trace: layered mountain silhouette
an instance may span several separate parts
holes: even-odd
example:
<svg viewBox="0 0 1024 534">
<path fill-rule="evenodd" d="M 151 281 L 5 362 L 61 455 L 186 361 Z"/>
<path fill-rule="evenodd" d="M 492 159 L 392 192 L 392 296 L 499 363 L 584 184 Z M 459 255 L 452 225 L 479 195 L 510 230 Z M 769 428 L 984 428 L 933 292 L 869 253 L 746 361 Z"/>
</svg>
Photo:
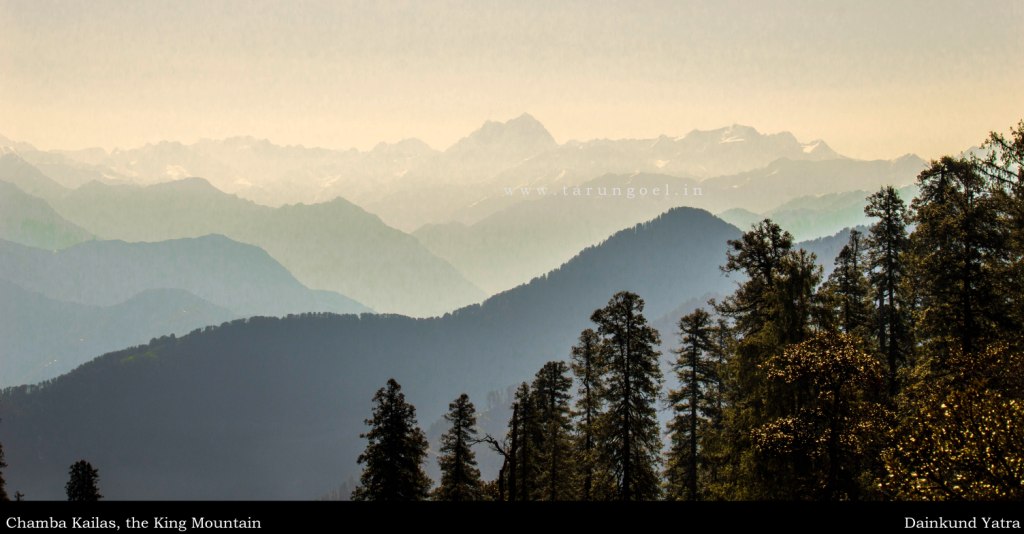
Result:
<svg viewBox="0 0 1024 534">
<path fill-rule="evenodd" d="M 238 316 L 266 315 L 277 316 L 303 312 L 364 313 L 371 309 L 337 293 L 311 290 L 302 285 L 283 267 L 260 248 L 236 242 L 219 235 L 147 243 L 128 243 L 121 241 L 87 241 L 55 253 L 0 241 L 0 278 L 53 299 L 91 305 L 108 306 L 124 301 L 139 293 L 154 289 L 180 289 L 231 311 Z"/>
<path fill-rule="evenodd" d="M 476 399 L 531 376 L 544 360 L 563 359 L 592 312 L 620 289 L 634 290 L 647 299 L 647 316 L 656 318 L 709 291 L 726 292 L 733 284 L 719 272 L 728 239 L 737 237 L 740 231 L 704 211 L 682 208 L 614 235 L 599 246 L 586 249 L 556 271 L 442 318 L 416 320 L 399 316 L 315 314 L 278 319 L 255 318 L 106 355 L 44 385 L 7 389 L 0 398 L 9 484 L 39 498 L 59 498 L 69 458 L 87 457 L 103 471 L 105 493 L 111 499 L 310 498 L 327 492 L 356 471 L 355 458 L 364 443 L 358 438 L 374 390 L 392 375 L 402 383 L 425 425 L 440 417 L 449 400 L 464 390 Z"/>
<path fill-rule="evenodd" d="M 645 221 L 671 207 L 688 206 L 717 211 L 729 206 L 768 207 L 762 213 L 735 207 L 722 213 L 724 220 L 744 229 L 768 216 L 802 240 L 831 235 L 844 228 L 869 223 L 862 210 L 871 191 L 862 189 L 840 193 L 827 193 L 852 187 L 873 187 L 891 184 L 904 185 L 904 193 L 912 193 L 912 184 L 925 163 L 916 157 L 906 157 L 892 162 L 839 159 L 816 161 L 778 160 L 758 171 L 701 180 L 654 173 L 607 174 L 578 185 L 548 185 L 509 187 L 504 195 L 511 204 L 471 224 L 456 222 L 424 226 L 413 233 L 427 248 L 459 269 L 471 282 L 489 292 L 504 290 L 554 268 L 582 248 L 599 242 L 617 230 Z"/>
<path fill-rule="evenodd" d="M 43 193 L 60 216 L 99 238 L 132 241 L 157 241 L 216 234 L 263 248 L 308 287 L 338 292 L 378 310 L 425 316 L 439 314 L 482 299 L 486 296 L 449 264 L 430 253 L 416 239 L 382 223 L 379 218 L 340 198 L 314 205 L 290 205 L 272 209 L 222 192 L 200 177 L 146 186 L 109 184 L 92 182 L 72 190 L 61 187 L 16 155 L 8 154 L 0 163 L 0 182 L 10 181 L 23 190 Z"/>
<path fill-rule="evenodd" d="M 747 228 L 753 223 L 768 217 L 792 233 L 796 239 L 805 240 L 831 235 L 845 228 L 869 225 L 873 223 L 864 213 L 867 197 L 875 191 L 849 191 L 849 192 L 826 194 L 818 196 L 806 196 L 795 198 L 773 209 L 759 214 L 738 207 L 717 214 L 721 218 L 740 228 Z M 899 194 L 908 205 L 917 194 L 917 185 L 911 184 L 898 189 Z"/>
<path fill-rule="evenodd" d="M 169 334 L 184 334 L 207 325 L 218 324 L 237 318 L 237 314 L 179 289 L 152 289 L 141 292 L 122 302 L 108 306 L 88 305 L 56 300 L 28 290 L 0 278 L 0 340 L 0 387 L 37 383 L 66 373 L 99 354 L 116 349 L 145 343 L 157 337 Z"/>
<path fill-rule="evenodd" d="M 195 328 L 253 315 L 279 316 L 312 311 L 359 313 L 371 310 L 334 292 L 308 290 L 262 250 L 218 236 L 150 243 L 128 243 L 117 241 L 87 241 L 55 253 L 0 240 L 0 274 L 5 304 L 2 316 L 7 329 L 0 353 L 6 369 L 0 375 L 0 387 L 36 382 L 60 375 L 100 353 L 147 341 L 169 333 L 183 334 Z"/>
<path fill-rule="evenodd" d="M 0 181 L 13 185 L 25 193 L 48 200 L 58 198 L 67 193 L 68 189 L 42 173 L 35 167 L 26 161 L 17 152 L 8 152 L 0 154 Z"/>
<path fill-rule="evenodd" d="M 741 208 L 758 213 L 773 209 L 790 200 L 801 197 L 822 195 L 840 192 L 861 191 L 873 192 L 884 186 L 891 185 L 901 187 L 912 184 L 918 175 L 926 167 L 926 162 L 916 156 L 907 155 L 893 160 L 880 160 L 868 161 L 841 159 L 817 161 L 808 161 L 784 159 L 778 160 L 763 168 L 737 174 L 710 178 L 701 182 L 707 192 L 719 192 L 709 201 L 708 208 L 718 211 L 735 208 Z"/>
<path fill-rule="evenodd" d="M 43 200 L 25 193 L 12 183 L 0 181 L 0 239 L 48 250 L 56 250 L 93 238 L 89 232 L 63 218 Z"/>
<path fill-rule="evenodd" d="M 452 220 L 471 224 L 523 199 L 503 198 L 503 187 L 577 185 L 606 174 L 657 173 L 699 179 L 735 174 L 762 168 L 779 159 L 818 161 L 844 159 L 823 141 L 800 142 L 789 132 L 765 134 L 742 124 L 707 131 L 696 130 L 679 137 L 662 136 L 655 138 L 556 142 L 550 132 L 533 116 L 525 114 L 504 122 L 488 121 L 447 149 L 438 151 L 413 138 L 391 144 L 383 143 L 368 151 L 342 150 L 276 145 L 267 140 L 245 137 L 200 141 L 189 145 L 168 141 L 132 149 L 67 151 L 52 156 L 25 152 L 27 158 L 62 178 L 62 183 L 75 186 L 91 175 L 95 181 L 131 180 L 144 185 L 203 175 L 219 189 L 270 206 L 327 201 L 340 196 L 380 216 L 388 224 L 407 232 L 429 223 L 444 223 Z"/>
<path fill-rule="evenodd" d="M 509 195 L 527 198 L 470 225 L 455 222 L 439 225 L 428 225 L 413 233 L 432 252 L 453 264 L 476 285 L 491 293 L 511 288 L 555 268 L 584 248 L 598 243 L 620 230 L 651 219 L 673 207 L 688 205 L 700 206 L 702 198 L 689 196 L 698 183 L 694 180 L 656 174 L 607 175 L 589 181 L 578 187 L 549 187 L 542 192 L 534 188 L 511 188 Z"/>
</svg>

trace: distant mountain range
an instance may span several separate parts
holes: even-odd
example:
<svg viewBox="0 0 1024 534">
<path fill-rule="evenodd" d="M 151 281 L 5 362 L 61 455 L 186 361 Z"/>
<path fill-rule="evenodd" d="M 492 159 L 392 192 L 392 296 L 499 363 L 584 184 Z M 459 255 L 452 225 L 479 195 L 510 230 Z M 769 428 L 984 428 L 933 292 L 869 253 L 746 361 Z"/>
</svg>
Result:
<svg viewBox="0 0 1024 534">
<path fill-rule="evenodd" d="M 372 310 L 337 293 L 310 290 L 297 281 L 289 272 L 260 248 L 236 242 L 218 234 L 203 237 L 163 241 L 155 243 L 128 243 L 121 241 L 87 241 L 54 253 L 0 241 L 0 278 L 57 300 L 100 306 L 114 305 L 148 289 L 181 289 L 233 312 L 238 316 L 269 315 L 276 316 L 305 312 L 364 313 Z"/>
<path fill-rule="evenodd" d="M 594 308 L 601 307 L 616 290 L 631 289 L 647 299 L 646 315 L 653 321 L 679 311 L 684 302 L 699 303 L 705 295 L 730 293 L 734 283 L 717 269 L 725 260 L 726 241 L 740 236 L 739 230 L 701 210 L 678 207 L 651 221 L 620 232 L 598 246 L 586 249 L 561 267 L 527 284 L 440 318 L 416 320 L 398 316 L 314 314 L 280 319 L 252 319 L 105 355 L 46 385 L 8 389 L 0 395 L 0 414 L 9 468 L 4 472 L 9 486 L 37 498 L 60 498 L 67 464 L 84 456 L 102 471 L 105 494 L 112 499 L 302 499 L 323 495 L 356 473 L 355 457 L 365 444 L 358 437 L 370 408 L 371 393 L 392 375 L 402 383 L 425 428 L 438 419 L 451 399 L 465 391 L 482 407 L 488 393 L 529 378 L 545 360 L 563 359 Z M 662 332 L 669 344 L 675 332 Z"/>
<path fill-rule="evenodd" d="M 103 238 L 152 241 L 217 233 L 264 248 L 306 285 L 342 293 L 381 311 L 427 316 L 446 312 L 525 282 L 560 265 L 578 251 L 672 207 L 691 206 L 717 212 L 738 225 L 766 215 L 778 218 L 801 239 L 827 235 L 844 227 L 864 223 L 856 201 L 831 199 L 830 194 L 850 199 L 885 185 L 910 185 L 926 163 L 913 155 L 890 161 L 860 161 L 842 157 L 821 141 L 801 143 L 788 133 L 764 134 L 742 125 L 645 140 L 599 140 L 558 144 L 540 122 L 526 114 L 506 122 L 489 122 L 442 153 L 415 139 L 380 145 L 368 152 L 286 147 L 247 137 L 191 144 L 163 143 L 125 151 L 34 152 L 22 144 L 0 159 L 0 176 L 45 199 L 73 225 Z M 251 196 L 257 189 L 277 198 L 273 205 L 287 198 L 320 199 L 321 203 L 267 208 L 221 192 L 216 188 Z M 18 157 L 21 152 L 65 176 L 102 176 L 72 191 Z M 597 195 L 600 190 L 665 187 L 673 193 L 634 198 Z M 841 202 L 843 207 L 830 211 L 783 206 L 799 197 L 815 202 Z M 353 199 L 386 221 L 415 235 L 414 241 L 351 204 Z M 175 180 L 145 187 L 115 183 L 122 177 L 143 181 Z M 195 178 L 181 179 L 192 174 L 206 175 L 218 186 Z M 577 187 L 594 193 L 574 196 Z"/>
<path fill-rule="evenodd" d="M 707 199 L 709 208 L 719 211 L 732 208 L 741 208 L 756 212 L 768 211 L 796 198 L 855 191 L 873 192 L 884 186 L 903 187 L 914 183 L 918 174 L 926 168 L 926 162 L 914 155 L 907 155 L 890 161 L 882 160 L 867 161 L 843 159 L 819 161 L 802 161 L 782 159 L 771 163 L 767 167 L 733 175 L 710 178 L 701 182 L 706 195 L 714 195 Z"/>
<path fill-rule="evenodd" d="M 925 162 L 912 156 L 890 162 L 843 159 L 816 161 L 778 160 L 759 171 L 702 180 L 650 173 L 608 174 L 575 186 L 525 186 L 511 189 L 509 196 L 519 200 L 474 223 L 452 223 L 424 226 L 413 233 L 427 248 L 459 269 L 469 280 L 489 293 L 511 288 L 558 266 L 583 248 L 599 242 L 616 231 L 647 220 L 672 207 L 691 206 L 715 211 L 727 206 L 769 207 L 763 214 L 736 207 L 721 213 L 724 220 L 744 229 L 768 216 L 802 240 L 830 235 L 844 228 L 869 223 L 862 210 L 871 189 L 832 194 L 827 191 L 857 186 L 871 188 L 912 183 Z M 914 194 L 912 184 L 902 190 L 907 199 Z"/>
<path fill-rule="evenodd" d="M 130 241 L 157 241 L 216 234 L 263 248 L 308 287 L 338 292 L 378 310 L 421 316 L 437 315 L 483 299 L 486 295 L 470 283 L 452 266 L 430 253 L 416 239 L 382 223 L 379 218 L 342 199 L 313 205 L 293 205 L 271 208 L 224 193 L 203 179 L 193 178 L 147 186 L 119 185 L 91 182 L 72 190 L 55 183 L 14 153 L 0 157 L 0 182 L 8 182 L 46 199 L 58 214 L 70 224 L 100 238 Z"/>
<path fill-rule="evenodd" d="M 100 353 L 144 342 L 169 333 L 183 334 L 193 329 L 238 318 L 258 315 L 275 316 L 314 311 L 361 313 L 371 310 L 339 294 L 307 289 L 261 249 L 217 236 L 150 243 L 128 243 L 116 241 L 87 241 L 55 253 L 0 240 L 0 279 L 5 307 L 1 316 L 7 330 L 0 352 L 3 370 L 0 374 L 0 388 L 49 379 L 70 370 Z"/>
<path fill-rule="evenodd" d="M 695 130 L 680 137 L 556 142 L 546 128 L 528 113 L 504 122 L 490 121 L 442 152 L 416 139 L 380 144 L 367 152 L 279 145 L 246 136 L 188 144 L 165 142 L 112 152 L 96 149 L 44 153 L 8 140 L 23 157 L 68 186 L 75 187 L 88 181 L 115 182 L 129 180 L 143 185 L 197 176 L 204 177 L 219 189 L 268 206 L 329 201 L 340 196 L 380 216 L 385 223 L 408 232 L 427 224 L 452 222 L 473 223 L 524 199 L 501 194 L 505 187 L 577 185 L 606 174 L 655 173 L 699 180 L 753 171 L 780 159 L 807 161 L 845 160 L 823 141 L 799 142 L 791 133 L 762 134 L 752 127 L 739 125 L 705 131 Z"/>
<path fill-rule="evenodd" d="M 182 335 L 201 327 L 218 324 L 237 318 L 236 314 L 181 289 L 152 289 L 141 292 L 122 302 L 108 306 L 88 305 L 56 300 L 28 290 L 6 280 L 0 279 L 0 351 L 0 387 L 37 383 L 66 373 L 100 354 L 121 348 L 144 344 L 157 337 L 173 333 Z"/>
<path fill-rule="evenodd" d="M 469 280 L 489 293 L 499 292 L 516 286 L 557 267 L 574 256 L 580 250 L 598 243 L 620 230 L 651 219 L 673 207 L 701 202 L 687 197 L 663 196 L 666 188 L 673 193 L 685 191 L 698 183 L 694 180 L 654 174 L 606 175 L 582 184 L 579 196 L 564 196 L 561 188 L 550 188 L 543 194 L 532 188 L 524 190 L 533 198 L 513 204 L 470 225 L 456 222 L 425 226 L 413 233 L 430 251 L 457 267 Z M 523 196 L 523 191 L 514 189 L 512 195 Z M 643 197 L 636 194 L 641 188 L 647 193 Z M 660 189 L 658 197 L 650 193 L 656 188 Z M 631 190 L 634 198 L 626 198 Z"/>
<path fill-rule="evenodd" d="M 760 213 L 756 213 L 740 208 L 730 209 L 717 214 L 722 219 L 742 229 L 746 229 L 755 222 L 769 218 L 792 233 L 796 239 L 804 240 L 825 236 L 849 227 L 868 226 L 874 222 L 864 214 L 864 208 L 867 204 L 867 197 L 875 191 L 849 191 L 849 192 L 826 194 L 818 196 L 806 196 L 795 198 L 773 209 Z M 901 197 L 909 206 L 911 200 L 917 195 L 917 185 L 911 184 L 897 189 Z"/>
</svg>

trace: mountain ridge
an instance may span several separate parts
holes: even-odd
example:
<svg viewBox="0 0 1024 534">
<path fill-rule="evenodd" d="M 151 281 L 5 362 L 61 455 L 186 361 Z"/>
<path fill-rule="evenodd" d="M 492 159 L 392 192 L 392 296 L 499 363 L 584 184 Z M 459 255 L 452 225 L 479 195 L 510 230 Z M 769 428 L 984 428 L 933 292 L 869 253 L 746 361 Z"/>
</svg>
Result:
<svg viewBox="0 0 1024 534">
<path fill-rule="evenodd" d="M 647 296 L 650 316 L 668 312 L 695 292 L 730 284 L 717 269 L 724 257 L 726 239 L 737 237 L 739 231 L 704 211 L 682 208 L 621 232 L 582 252 L 558 269 L 521 286 L 436 319 L 414 319 L 392 315 L 341 316 L 315 313 L 281 319 L 253 318 L 104 355 L 43 386 L 11 388 L 0 393 L 0 415 L 4 422 L 4 444 L 10 466 L 4 473 L 9 485 L 42 499 L 58 497 L 69 456 L 86 456 L 104 472 L 104 493 L 113 499 L 306 498 L 325 493 L 353 472 L 361 443 L 358 437 L 373 390 L 393 375 L 402 383 L 425 425 L 440 417 L 448 401 L 464 389 L 475 399 L 532 375 L 543 360 L 563 359 L 594 308 L 603 305 L 614 291 L 628 287 Z M 205 459 L 196 463 L 175 460 L 188 457 Z M 145 482 L 160 478 L 160 486 Z"/>
</svg>

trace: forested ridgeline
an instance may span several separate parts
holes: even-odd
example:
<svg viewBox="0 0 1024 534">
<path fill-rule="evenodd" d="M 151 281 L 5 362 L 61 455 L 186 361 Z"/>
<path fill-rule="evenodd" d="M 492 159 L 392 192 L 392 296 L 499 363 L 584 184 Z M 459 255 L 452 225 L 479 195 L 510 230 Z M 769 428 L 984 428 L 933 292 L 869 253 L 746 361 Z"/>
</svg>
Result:
<svg viewBox="0 0 1024 534">
<path fill-rule="evenodd" d="M 812 253 L 794 248 L 792 236 L 770 220 L 760 221 L 730 245 L 722 270 L 742 280 L 732 295 L 678 319 L 678 348 L 672 356 L 678 387 L 666 391 L 659 363 L 659 332 L 646 323 L 642 298 L 622 291 L 590 316 L 594 327 L 582 330 L 569 362 L 550 361 L 516 391 L 505 436 L 477 435 L 474 409 L 465 394 L 451 404 L 440 459 L 442 481 L 435 490 L 421 468 L 428 446 L 397 383 L 392 381 L 375 396 L 361 481 L 353 496 L 360 500 L 438 499 L 443 500 L 1000 500 L 1024 498 L 1024 305 L 1024 125 L 1022 121 L 1008 138 L 994 133 L 984 145 L 988 156 L 943 157 L 918 176 L 919 195 L 908 207 L 891 186 L 870 195 L 865 212 L 874 222 L 865 233 L 853 231 L 826 280 Z M 471 446 L 489 446 L 505 459 L 497 480 L 481 481 Z M 659 428 L 657 410 L 670 408 L 673 415 L 666 429 Z"/>
</svg>

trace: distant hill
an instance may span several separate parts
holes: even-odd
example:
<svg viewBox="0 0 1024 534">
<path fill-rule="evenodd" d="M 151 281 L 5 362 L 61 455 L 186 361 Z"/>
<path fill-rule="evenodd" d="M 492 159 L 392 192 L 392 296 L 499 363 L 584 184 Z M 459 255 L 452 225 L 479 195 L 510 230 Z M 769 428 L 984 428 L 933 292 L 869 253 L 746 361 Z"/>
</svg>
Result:
<svg viewBox="0 0 1024 534">
<path fill-rule="evenodd" d="M 413 233 L 430 251 L 453 264 L 472 282 L 490 293 L 506 290 L 559 266 L 581 250 L 598 243 L 620 230 L 651 219 L 673 207 L 687 205 L 701 207 L 701 198 L 683 195 L 699 183 L 694 180 L 657 174 L 635 174 L 631 175 L 605 175 L 586 182 L 577 188 L 548 188 L 543 194 L 534 189 L 525 189 L 529 196 L 538 197 L 512 205 L 471 225 L 456 223 L 426 226 Z M 524 196 L 524 191 L 517 188 L 510 193 L 515 196 Z"/>
<path fill-rule="evenodd" d="M 53 200 L 54 207 L 65 217 L 103 238 L 130 241 L 157 241 L 216 234 L 263 248 L 306 286 L 341 293 L 378 310 L 424 316 L 439 314 L 482 299 L 484 295 L 449 264 L 430 253 L 414 238 L 383 224 L 377 217 L 342 199 L 314 205 L 292 205 L 270 208 L 221 192 L 203 179 L 193 178 L 146 187 L 90 183 Z"/>
<path fill-rule="evenodd" d="M 715 214 L 716 216 L 743 230 L 749 229 L 751 226 L 764 219 L 767 216 L 741 208 L 733 208 Z"/>
<path fill-rule="evenodd" d="M 707 198 L 709 209 L 716 211 L 738 208 L 760 213 L 770 210 L 790 200 L 800 197 L 817 196 L 840 192 L 859 191 L 876 191 L 880 186 L 890 185 L 901 187 L 914 183 L 918 174 L 925 168 L 926 163 L 916 156 L 908 155 L 891 161 L 882 160 L 870 161 L 839 159 L 816 161 L 803 161 L 780 159 L 763 168 L 733 175 L 714 177 L 701 182 L 706 194 L 714 196 Z"/>
<path fill-rule="evenodd" d="M 93 181 L 104 183 L 131 183 L 131 179 L 103 165 L 87 163 L 74 159 L 66 153 L 55 151 L 46 151 L 33 150 L 29 151 L 20 151 L 19 156 L 65 188 L 75 188 Z M 100 149 L 93 149 L 73 152 L 73 154 L 85 157 L 90 153 L 94 154 L 98 151 L 106 154 Z"/>
<path fill-rule="evenodd" d="M 874 192 L 860 190 L 816 196 L 804 196 L 793 199 L 763 214 L 758 214 L 740 209 L 734 209 L 721 212 L 718 216 L 742 229 L 748 228 L 751 223 L 766 218 L 770 218 L 792 233 L 798 239 L 812 239 L 833 234 L 845 228 L 871 224 L 872 220 L 863 213 L 867 203 L 866 198 Z M 898 189 L 900 195 L 908 205 L 917 194 L 917 185 L 911 184 Z"/>
<path fill-rule="evenodd" d="M 834 271 L 834 261 L 836 257 L 842 249 L 849 241 L 849 237 L 851 228 L 846 228 L 834 234 L 814 239 L 800 242 L 797 246 L 815 254 L 819 263 L 823 268 L 823 281 Z M 863 233 L 867 232 L 867 228 L 863 226 L 859 226 L 853 229 L 855 229 Z"/>
<path fill-rule="evenodd" d="M 92 238 L 90 233 L 62 217 L 43 200 L 25 193 L 16 186 L 8 182 L 0 181 L 0 239 L 48 250 L 57 250 Z"/>
<path fill-rule="evenodd" d="M 185 291 L 174 289 L 155 289 L 142 292 L 123 302 L 110 306 L 93 306 L 54 300 L 0 279 L 0 360 L 0 387 L 35 383 L 55 377 L 72 370 L 95 355 L 119 348 L 145 343 L 156 337 L 173 333 L 183 334 L 202 326 L 221 323 L 239 317 L 235 313 L 207 302 Z"/>
<path fill-rule="evenodd" d="M 370 309 L 337 293 L 307 289 L 261 249 L 217 236 L 152 243 L 128 243 L 117 241 L 87 241 L 55 253 L 0 240 L 0 282 L 6 283 L 2 319 L 6 326 L 2 357 L 11 372 L 0 372 L 0 388 L 53 378 L 102 353 L 171 333 L 182 334 L 199 327 L 253 315 L 279 316 L 310 311 L 329 311 L 339 313 L 362 313 Z"/>
<path fill-rule="evenodd" d="M 203 237 L 147 243 L 128 243 L 121 241 L 88 241 L 55 253 L 0 241 L 0 278 L 53 299 L 90 305 L 109 306 L 122 302 L 141 292 L 154 289 L 181 289 L 240 316 L 265 315 L 277 316 L 305 312 L 364 313 L 372 310 L 337 293 L 310 290 L 301 284 L 282 266 L 258 247 L 242 244 L 216 234 Z"/>
<path fill-rule="evenodd" d="M 560 268 L 525 285 L 440 318 L 416 320 L 398 316 L 303 315 L 282 319 L 252 319 L 107 355 L 43 386 L 8 389 L 0 397 L 8 485 L 38 498 L 60 498 L 68 464 L 85 456 L 102 472 L 105 494 L 112 499 L 273 499 L 312 498 L 327 493 L 356 472 L 355 458 L 364 443 L 359 438 L 373 391 L 392 375 L 402 383 L 424 426 L 438 420 L 450 400 L 465 390 L 483 407 L 486 394 L 530 377 L 544 360 L 563 359 L 593 310 L 603 305 L 616 290 L 630 289 L 647 298 L 647 317 L 656 318 L 705 293 L 728 291 L 732 283 L 719 272 L 728 240 L 739 236 L 739 230 L 700 210 L 681 208 L 616 234 L 600 245 L 583 251 Z"/>
<path fill-rule="evenodd" d="M 502 195 L 510 204 L 474 223 L 455 222 L 424 226 L 413 233 L 430 251 L 454 265 L 472 282 L 488 292 L 502 291 L 558 266 L 582 248 L 599 242 L 617 230 L 642 222 L 672 207 L 689 206 L 712 210 L 731 208 L 721 213 L 722 218 L 745 231 L 752 224 L 769 216 L 801 240 L 833 234 L 844 228 L 867 223 L 863 210 L 868 190 L 824 194 L 861 184 L 900 185 L 913 183 L 924 162 L 910 157 L 890 162 L 841 159 L 814 161 L 779 160 L 762 169 L 739 176 L 727 176 L 703 180 L 653 173 L 607 174 L 578 185 L 546 185 L 511 187 Z M 902 189 L 906 199 L 914 195 L 912 184 Z M 734 206 L 767 207 L 761 213 Z"/>
<path fill-rule="evenodd" d="M 23 192 L 36 197 L 51 201 L 65 194 L 69 190 L 42 173 L 35 167 L 26 161 L 18 154 L 13 152 L 0 154 L 0 181 L 16 186 Z"/>
</svg>

